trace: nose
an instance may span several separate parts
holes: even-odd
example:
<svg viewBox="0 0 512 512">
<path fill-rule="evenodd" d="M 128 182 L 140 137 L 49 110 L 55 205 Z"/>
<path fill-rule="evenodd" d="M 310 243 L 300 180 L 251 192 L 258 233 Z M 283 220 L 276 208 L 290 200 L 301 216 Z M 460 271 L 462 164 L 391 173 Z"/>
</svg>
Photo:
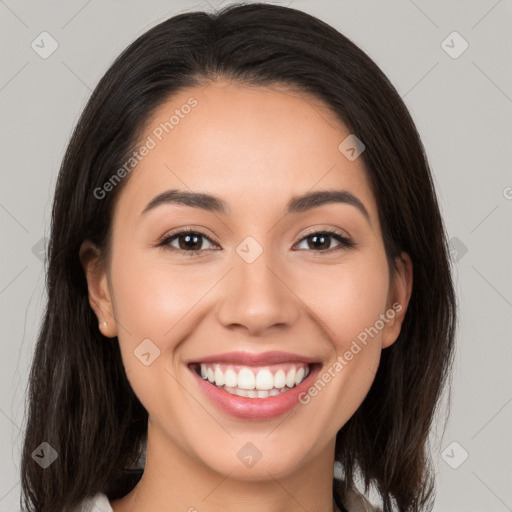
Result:
<svg viewBox="0 0 512 512">
<path fill-rule="evenodd" d="M 259 335 L 272 328 L 279 328 L 284 329 L 291 326 L 296 322 L 300 312 L 301 299 L 293 292 L 293 283 L 289 273 L 277 261 L 270 251 L 263 251 L 261 255 L 254 261 L 250 263 L 235 255 L 233 268 L 226 277 L 220 306 L 218 310 L 218 318 L 222 325 L 229 329 L 246 329 L 246 334 Z"/>
</svg>

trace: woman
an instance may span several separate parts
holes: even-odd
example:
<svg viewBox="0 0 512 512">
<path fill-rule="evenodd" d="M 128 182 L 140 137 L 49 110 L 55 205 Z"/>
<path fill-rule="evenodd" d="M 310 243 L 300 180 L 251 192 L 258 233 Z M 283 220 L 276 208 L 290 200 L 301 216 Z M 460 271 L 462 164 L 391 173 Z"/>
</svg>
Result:
<svg viewBox="0 0 512 512">
<path fill-rule="evenodd" d="M 62 164 L 54 201 L 47 282 L 48 304 L 31 369 L 29 410 L 22 464 L 23 506 L 32 511 L 106 510 L 115 512 L 177 510 L 344 511 L 370 510 L 370 492 L 382 502 L 371 510 L 430 511 L 434 487 L 427 444 L 432 419 L 452 361 L 456 309 L 445 234 L 426 157 L 415 126 L 395 89 L 368 56 L 332 27 L 301 11 L 272 4 L 232 5 L 215 14 L 189 13 L 172 17 L 142 35 L 120 55 L 96 87 L 73 134 Z"/>
</svg>

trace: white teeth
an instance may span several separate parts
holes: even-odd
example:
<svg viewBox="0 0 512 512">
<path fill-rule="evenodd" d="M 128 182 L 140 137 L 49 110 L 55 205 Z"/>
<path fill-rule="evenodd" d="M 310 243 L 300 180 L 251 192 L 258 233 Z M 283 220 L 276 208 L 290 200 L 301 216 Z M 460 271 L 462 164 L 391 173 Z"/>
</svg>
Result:
<svg viewBox="0 0 512 512">
<path fill-rule="evenodd" d="M 303 380 L 305 372 L 303 368 L 301 368 L 297 371 L 295 379 L 295 384 L 297 385 Z"/>
<path fill-rule="evenodd" d="M 215 383 L 217 386 L 221 386 L 224 385 L 225 381 L 224 375 L 223 373 L 217 365 L 215 368 L 214 377 L 215 375 Z"/>
<path fill-rule="evenodd" d="M 246 390 L 250 390 L 255 388 L 255 378 L 253 372 L 247 368 L 243 368 L 238 374 L 238 387 Z"/>
<path fill-rule="evenodd" d="M 275 396 L 290 389 L 286 387 L 280 390 L 274 387 L 271 391 L 265 390 L 245 390 L 237 387 L 237 388 L 222 386 L 221 388 L 230 393 L 238 396 L 252 398 L 266 398 L 270 396 Z"/>
<path fill-rule="evenodd" d="M 295 380 L 296 370 L 293 368 L 289 370 L 286 377 L 286 385 L 289 387 L 293 387 L 295 383 Z"/>
<path fill-rule="evenodd" d="M 290 368 L 290 363 L 288 363 L 273 373 L 269 367 L 260 368 L 257 372 L 254 368 L 238 366 L 234 368 L 228 365 L 216 364 L 208 364 L 200 363 L 200 373 L 202 378 L 227 391 L 242 396 L 247 396 L 251 398 L 265 398 L 269 396 L 274 396 L 282 391 L 287 391 L 299 384 L 308 376 L 310 369 L 308 365 L 300 364 L 296 364 Z M 234 369 L 239 368 L 238 374 Z"/>
<path fill-rule="evenodd" d="M 233 369 L 228 369 L 224 374 L 225 380 L 224 384 L 229 387 L 237 387 L 237 375 Z M 201 368 L 203 368 L 204 364 L 201 364 Z"/>
<path fill-rule="evenodd" d="M 274 387 L 277 388 L 281 388 L 285 387 L 286 383 L 286 376 L 283 370 L 281 369 L 275 373 L 274 378 Z"/>
<path fill-rule="evenodd" d="M 262 369 L 258 371 L 256 378 L 256 388 L 260 390 L 271 390 L 274 386 L 274 379 L 270 370 L 266 369 Z"/>
</svg>

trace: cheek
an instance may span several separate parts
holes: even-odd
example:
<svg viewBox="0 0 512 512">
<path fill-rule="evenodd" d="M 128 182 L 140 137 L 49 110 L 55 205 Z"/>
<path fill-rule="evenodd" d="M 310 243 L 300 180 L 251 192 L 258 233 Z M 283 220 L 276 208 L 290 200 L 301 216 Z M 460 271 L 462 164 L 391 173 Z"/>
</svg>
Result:
<svg viewBox="0 0 512 512">
<path fill-rule="evenodd" d="M 173 367 L 165 368 L 170 364 L 164 354 L 173 349 L 183 324 L 180 320 L 198 299 L 197 294 L 185 281 L 184 275 L 173 270 L 171 274 L 142 253 L 133 249 L 123 250 L 120 240 L 117 246 L 119 250 L 113 254 L 111 275 L 114 298 L 115 312 L 120 349 L 127 377 L 137 395 L 146 408 L 150 409 L 156 398 L 154 389 L 172 385 L 172 379 L 165 370 L 174 375 Z"/>
<path fill-rule="evenodd" d="M 328 415 L 334 411 L 341 416 L 338 419 L 339 425 L 344 424 L 360 405 L 374 380 L 381 354 L 382 325 L 381 314 L 385 313 L 389 286 L 389 278 L 385 254 L 376 252 L 370 257 L 364 258 L 360 255 L 354 257 L 337 266 L 326 267 L 316 272 L 304 273 L 298 294 L 318 318 L 323 331 L 323 336 L 329 339 L 331 347 L 331 356 L 318 377 L 311 396 L 322 396 L 317 403 L 318 422 L 328 421 Z"/>
<path fill-rule="evenodd" d="M 124 325 L 132 338 L 154 337 L 160 343 L 175 336 L 168 335 L 172 329 L 176 331 L 178 322 L 190 312 L 198 301 L 212 286 L 211 274 L 205 273 L 191 265 L 168 265 L 160 249 L 154 249 L 156 257 L 149 257 L 141 252 L 125 257 L 114 258 L 112 264 L 112 282 L 115 293 L 116 314 L 120 322 Z"/>
<path fill-rule="evenodd" d="M 112 282 L 115 293 L 116 316 L 121 326 L 119 332 L 124 344 L 133 348 L 144 339 L 150 338 L 158 345 L 161 351 L 171 349 L 170 344 L 178 342 L 180 334 L 193 316 L 194 308 L 202 309 L 199 303 L 219 280 L 223 273 L 222 268 L 215 266 L 215 271 L 211 263 L 194 261 L 170 264 L 165 257 L 165 249 L 154 249 L 151 255 L 133 250 L 119 251 L 114 256 L 112 263 Z M 312 312 L 323 332 L 318 335 L 331 340 L 338 354 L 349 349 L 352 341 L 374 325 L 386 306 L 389 282 L 385 254 L 375 248 L 371 251 L 348 254 L 339 264 L 299 264 L 292 268 L 284 269 L 282 276 L 294 292 L 289 298 L 290 302 L 301 298 L 297 307 L 302 308 L 305 316 Z M 379 347 L 377 338 L 373 344 Z"/>
<path fill-rule="evenodd" d="M 191 312 L 200 299 L 212 286 L 211 279 L 200 279 L 201 272 L 193 272 L 193 266 L 184 267 L 167 265 L 163 257 L 151 258 L 142 252 L 119 250 L 112 258 L 112 285 L 115 292 L 115 312 L 118 325 L 118 336 L 122 358 L 127 377 L 134 392 L 153 418 L 158 418 L 161 411 L 162 403 L 168 404 L 168 414 L 178 414 L 186 405 L 180 386 L 176 383 L 177 369 L 172 358 L 168 357 L 190 330 L 194 318 Z M 143 353 L 149 353 L 149 357 L 144 361 Z"/>
<path fill-rule="evenodd" d="M 357 339 L 358 335 L 373 326 L 385 310 L 387 301 L 389 286 L 389 278 L 385 256 L 376 254 L 368 258 L 355 254 L 338 265 L 320 267 L 315 271 L 304 272 L 298 283 L 299 289 L 298 294 L 304 301 L 322 320 L 321 324 L 326 334 L 335 346 L 338 353 L 347 350 L 350 346 L 352 340 Z"/>
</svg>

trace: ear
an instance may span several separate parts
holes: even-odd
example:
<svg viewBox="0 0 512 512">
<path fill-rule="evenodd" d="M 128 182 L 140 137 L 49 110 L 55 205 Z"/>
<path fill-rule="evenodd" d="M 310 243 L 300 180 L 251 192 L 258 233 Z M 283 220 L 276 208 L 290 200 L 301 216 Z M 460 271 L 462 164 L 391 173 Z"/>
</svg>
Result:
<svg viewBox="0 0 512 512">
<path fill-rule="evenodd" d="M 397 270 L 389 290 L 387 307 L 385 315 L 389 319 L 383 330 L 382 341 L 382 348 L 387 348 L 395 342 L 398 337 L 407 309 L 412 291 L 413 279 L 413 265 L 410 257 L 407 253 L 404 252 L 397 258 L 396 263 Z"/>
<path fill-rule="evenodd" d="M 115 337 L 117 333 L 113 306 L 108 282 L 106 269 L 100 256 L 101 254 L 98 248 L 91 242 L 87 240 L 82 243 L 79 252 L 79 257 L 87 279 L 89 302 L 98 319 L 99 327 L 102 334 L 107 337 Z M 103 322 L 107 322 L 106 326 L 102 325 Z"/>
</svg>

